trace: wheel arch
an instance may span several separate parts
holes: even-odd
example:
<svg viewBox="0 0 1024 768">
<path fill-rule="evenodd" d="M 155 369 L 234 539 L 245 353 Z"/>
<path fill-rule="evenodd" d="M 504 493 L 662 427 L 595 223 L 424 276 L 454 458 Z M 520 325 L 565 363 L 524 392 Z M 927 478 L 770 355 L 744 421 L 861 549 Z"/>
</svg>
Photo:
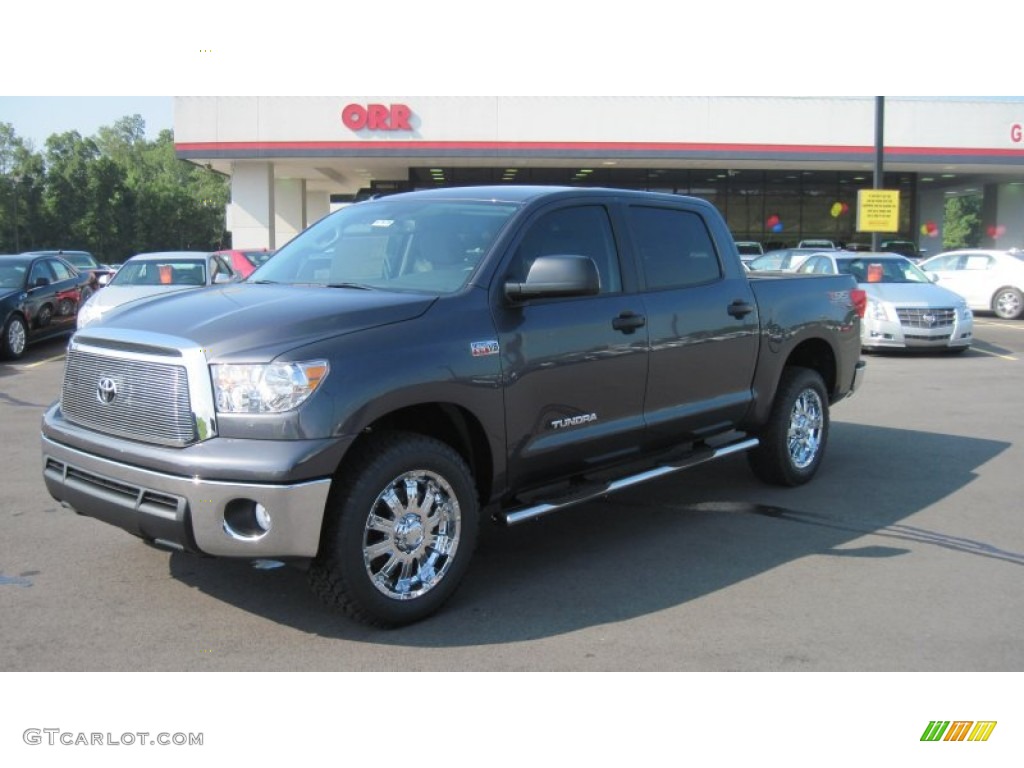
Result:
<svg viewBox="0 0 1024 768">
<path fill-rule="evenodd" d="M 371 435 L 386 431 L 404 431 L 431 437 L 445 443 L 455 450 L 467 463 L 473 475 L 481 505 L 486 504 L 493 492 L 494 457 L 482 423 L 470 412 L 457 404 L 434 402 L 406 406 L 380 416 L 367 426 L 348 450 L 348 454 L 360 451 L 363 444 Z"/>
<path fill-rule="evenodd" d="M 820 338 L 806 339 L 796 346 L 785 361 L 784 368 L 795 367 L 801 367 L 813 370 L 820 375 L 831 398 L 835 396 L 837 385 L 837 360 L 835 352 L 828 342 Z"/>
</svg>

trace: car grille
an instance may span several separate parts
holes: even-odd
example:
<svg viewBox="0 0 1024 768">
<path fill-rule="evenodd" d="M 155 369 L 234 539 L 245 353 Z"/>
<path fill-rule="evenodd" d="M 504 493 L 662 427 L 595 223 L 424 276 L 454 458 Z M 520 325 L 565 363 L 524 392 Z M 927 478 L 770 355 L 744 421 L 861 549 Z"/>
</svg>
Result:
<svg viewBox="0 0 1024 768">
<path fill-rule="evenodd" d="M 914 328 L 930 328 L 949 327 L 954 325 L 956 314 L 956 310 L 952 308 L 897 308 L 897 314 L 902 326 Z"/>
<path fill-rule="evenodd" d="M 183 447 L 197 439 L 190 401 L 186 368 L 180 365 L 105 356 L 70 348 L 67 358 L 61 402 L 62 411 L 70 422 L 111 435 L 153 443 Z M 101 390 L 105 387 L 108 397 L 113 394 L 109 402 L 103 402 Z"/>
</svg>

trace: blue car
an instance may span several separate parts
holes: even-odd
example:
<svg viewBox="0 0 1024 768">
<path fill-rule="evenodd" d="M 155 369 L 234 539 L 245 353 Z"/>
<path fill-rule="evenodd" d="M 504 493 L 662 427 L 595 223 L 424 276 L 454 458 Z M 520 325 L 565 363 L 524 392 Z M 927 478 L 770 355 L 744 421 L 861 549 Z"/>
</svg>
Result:
<svg viewBox="0 0 1024 768">
<path fill-rule="evenodd" d="M 77 312 L 91 292 L 89 274 L 81 273 L 60 256 L 28 253 L 19 255 L 0 255 L 0 320 L 2 331 L 0 338 L 0 358 L 17 359 L 23 355 L 27 345 L 38 341 L 73 332 L 76 327 Z"/>
</svg>

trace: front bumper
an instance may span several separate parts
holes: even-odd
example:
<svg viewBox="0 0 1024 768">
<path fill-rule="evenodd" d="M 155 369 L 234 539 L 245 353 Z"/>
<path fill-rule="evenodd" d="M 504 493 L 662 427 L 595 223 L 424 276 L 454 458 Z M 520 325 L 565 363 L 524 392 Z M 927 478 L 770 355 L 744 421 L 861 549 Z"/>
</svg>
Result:
<svg viewBox="0 0 1024 768">
<path fill-rule="evenodd" d="M 232 557 L 303 558 L 316 556 L 331 479 L 325 478 L 287 484 L 266 484 L 206 479 L 167 474 L 92 455 L 42 436 L 43 478 L 51 496 L 81 514 L 105 521 L 139 537 L 207 555 Z M 267 512 L 271 523 L 268 531 L 247 523 L 258 503 Z"/>
<path fill-rule="evenodd" d="M 865 318 L 862 322 L 862 347 L 872 349 L 944 349 L 969 347 L 973 339 L 973 320 L 958 318 L 950 325 L 930 328 L 905 326 L 898 320 L 883 320 Z"/>
</svg>

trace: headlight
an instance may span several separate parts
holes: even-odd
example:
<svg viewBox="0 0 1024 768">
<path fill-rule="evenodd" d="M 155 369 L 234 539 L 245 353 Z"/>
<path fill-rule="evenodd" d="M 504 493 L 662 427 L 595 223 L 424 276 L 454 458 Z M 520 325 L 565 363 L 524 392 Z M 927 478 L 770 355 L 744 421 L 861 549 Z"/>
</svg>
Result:
<svg viewBox="0 0 1024 768">
<path fill-rule="evenodd" d="M 973 318 L 973 314 L 971 309 L 965 304 L 964 304 L 959 307 L 959 312 L 961 320 L 969 320 Z"/>
<path fill-rule="evenodd" d="M 82 306 L 79 309 L 76 320 L 77 328 L 80 329 L 100 318 L 103 314 L 103 310 L 98 303 L 90 299 Z"/>
<path fill-rule="evenodd" d="M 286 363 L 212 365 L 211 370 L 217 410 L 223 413 L 279 413 L 296 408 L 312 394 L 325 378 L 329 370 L 327 360 Z"/>
<path fill-rule="evenodd" d="M 884 303 L 869 298 L 868 302 L 866 315 L 876 320 L 887 321 L 890 319 Z"/>
</svg>

